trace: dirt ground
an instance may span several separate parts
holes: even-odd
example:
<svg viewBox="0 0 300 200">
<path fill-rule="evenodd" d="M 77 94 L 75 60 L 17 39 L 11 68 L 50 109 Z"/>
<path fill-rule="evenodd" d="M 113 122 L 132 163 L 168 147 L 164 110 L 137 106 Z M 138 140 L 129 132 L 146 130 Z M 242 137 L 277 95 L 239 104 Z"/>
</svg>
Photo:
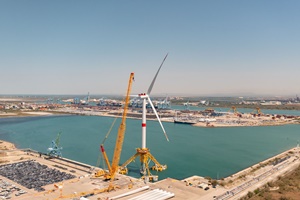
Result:
<svg viewBox="0 0 300 200">
<path fill-rule="evenodd" d="M 14 144 L 1 140 L 0 141 L 0 150 L 12 150 L 16 149 L 14 145 Z"/>
<path fill-rule="evenodd" d="M 300 165 L 298 168 L 287 175 L 283 177 L 278 177 L 280 178 L 276 181 L 267 183 L 262 189 L 258 189 L 256 190 L 252 193 L 248 193 L 246 197 L 242 198 L 245 200 L 247 199 L 252 200 L 299 200 L 300 198 Z"/>
</svg>

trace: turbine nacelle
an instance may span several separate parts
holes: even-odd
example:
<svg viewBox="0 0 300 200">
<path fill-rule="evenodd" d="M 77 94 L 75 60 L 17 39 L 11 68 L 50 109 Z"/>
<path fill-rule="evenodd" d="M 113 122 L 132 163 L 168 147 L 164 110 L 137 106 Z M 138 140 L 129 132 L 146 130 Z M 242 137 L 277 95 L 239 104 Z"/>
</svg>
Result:
<svg viewBox="0 0 300 200">
<path fill-rule="evenodd" d="M 145 93 L 142 93 L 138 94 L 139 97 L 143 99 L 148 99 L 149 97 L 149 95 Z"/>
<path fill-rule="evenodd" d="M 143 99 L 145 105 L 146 107 L 147 102 L 150 104 L 153 111 L 156 116 L 157 119 L 162 129 L 167 141 L 169 141 L 168 137 L 162 123 L 156 110 L 154 105 L 151 100 L 148 94 L 144 93 L 139 94 L 137 95 L 142 99 Z M 145 111 L 143 107 L 143 112 L 144 114 L 142 115 L 146 117 L 146 109 Z M 146 119 L 144 119 L 145 121 L 143 122 L 146 122 Z M 145 125 L 144 128 L 146 127 Z"/>
</svg>

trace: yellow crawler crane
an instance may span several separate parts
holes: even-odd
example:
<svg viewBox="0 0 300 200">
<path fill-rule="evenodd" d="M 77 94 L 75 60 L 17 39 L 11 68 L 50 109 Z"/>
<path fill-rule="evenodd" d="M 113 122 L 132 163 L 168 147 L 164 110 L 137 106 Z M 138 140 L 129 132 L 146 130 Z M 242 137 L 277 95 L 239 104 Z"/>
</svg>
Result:
<svg viewBox="0 0 300 200">
<path fill-rule="evenodd" d="M 70 198 L 74 198 L 82 196 L 100 194 L 98 193 L 108 192 L 116 188 L 118 188 L 118 186 L 113 185 L 113 183 L 115 176 L 119 169 L 119 166 L 118 166 L 121 154 L 124 138 L 126 127 L 126 119 L 127 115 L 131 89 L 132 85 L 132 81 L 134 80 L 134 73 L 131 73 L 130 76 L 125 101 L 123 114 L 121 123 L 119 127 L 113 156 L 112 165 L 110 165 L 109 161 L 102 143 L 100 147 L 105 161 L 108 167 L 108 172 L 101 170 L 97 172 L 96 171 L 95 177 L 103 175 L 105 179 L 110 179 L 110 183 L 108 187 L 107 188 L 95 189 L 90 191 L 82 192 L 75 194 L 66 195 L 62 195 L 61 191 L 59 199 Z"/>
<path fill-rule="evenodd" d="M 119 169 L 119 165 L 120 157 L 122 149 L 124 138 L 126 126 L 126 119 L 127 115 L 131 89 L 132 85 L 132 81 L 134 80 L 134 73 L 131 73 L 130 76 L 125 101 L 123 114 L 122 116 L 122 120 L 118 130 L 118 133 L 115 146 L 113 158 L 112 163 L 112 165 L 110 165 L 106 152 L 102 143 L 100 147 L 102 154 L 107 165 L 108 169 L 108 173 L 104 173 L 104 177 L 107 181 L 109 178 L 112 182 L 113 181 L 115 176 Z M 103 173 L 104 172 L 100 171 L 99 175 Z"/>
<path fill-rule="evenodd" d="M 260 109 L 259 107 L 256 108 L 257 114 L 263 114 Z"/>
<path fill-rule="evenodd" d="M 256 106 L 255 110 L 250 114 L 254 114 L 261 115 L 263 114 L 258 106 L 257 108 Z"/>
<path fill-rule="evenodd" d="M 233 113 L 237 113 L 237 110 L 235 106 L 232 106 L 231 109 L 230 108 L 228 112 L 230 112 L 232 109 Z"/>
<path fill-rule="evenodd" d="M 100 150 L 101 154 L 100 156 L 100 153 L 98 158 L 97 165 L 95 166 L 99 166 L 100 164 L 100 158 L 102 154 L 103 158 L 108 166 L 107 166 L 109 171 L 111 171 L 111 167 L 109 161 L 108 163 L 108 158 L 106 152 L 104 148 L 104 143 L 108 137 L 112 129 L 113 128 L 117 118 L 116 117 L 112 124 L 109 130 L 100 146 Z M 99 170 L 95 173 L 94 178 L 96 178 L 104 176 L 106 174 L 105 170 L 101 169 L 102 170 Z"/>
</svg>

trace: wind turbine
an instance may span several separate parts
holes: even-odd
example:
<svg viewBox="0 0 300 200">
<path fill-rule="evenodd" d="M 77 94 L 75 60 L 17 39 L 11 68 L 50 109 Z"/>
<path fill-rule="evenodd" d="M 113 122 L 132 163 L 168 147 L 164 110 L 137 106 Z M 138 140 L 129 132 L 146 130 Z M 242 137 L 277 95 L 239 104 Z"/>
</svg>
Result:
<svg viewBox="0 0 300 200">
<path fill-rule="evenodd" d="M 168 55 L 169 54 L 167 54 L 161 64 L 154 78 L 151 83 L 151 84 L 148 89 L 147 93 L 142 93 L 138 95 L 142 100 L 143 98 L 142 122 L 142 148 L 146 148 L 146 118 L 147 108 L 146 110 L 147 101 L 147 99 L 152 108 L 159 122 L 162 129 L 167 140 L 168 142 L 169 140 L 165 130 L 163 126 L 156 110 L 150 98 L 150 94 L 151 92 L 157 77 L 160 70 L 164 62 Z"/>
<path fill-rule="evenodd" d="M 165 165 L 161 165 L 154 157 L 150 152 L 150 151 L 146 146 L 146 115 L 147 111 L 146 106 L 148 101 L 151 106 L 153 111 L 155 114 L 160 125 L 167 140 L 168 141 L 169 141 L 168 137 L 159 117 L 157 112 L 151 100 L 150 95 L 150 94 L 155 83 L 157 77 L 162 66 L 168 55 L 169 54 L 166 54 L 157 72 L 148 89 L 147 93 L 142 93 L 138 94 L 138 98 L 139 97 L 143 100 L 142 109 L 142 147 L 135 150 L 138 151 L 121 166 L 121 170 L 126 168 L 125 172 L 127 169 L 126 166 L 131 162 L 137 157 L 140 156 L 141 166 L 141 173 L 148 177 L 149 180 L 153 180 L 158 177 L 157 176 L 155 177 L 151 175 L 148 164 L 151 159 L 155 164 L 152 168 L 152 170 L 154 170 L 161 171 L 166 169 L 168 167 Z"/>
</svg>

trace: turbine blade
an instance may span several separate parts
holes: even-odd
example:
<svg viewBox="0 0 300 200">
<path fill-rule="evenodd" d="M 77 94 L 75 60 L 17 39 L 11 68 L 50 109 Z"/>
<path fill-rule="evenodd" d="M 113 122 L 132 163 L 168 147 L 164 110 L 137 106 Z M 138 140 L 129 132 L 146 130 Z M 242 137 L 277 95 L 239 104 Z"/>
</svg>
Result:
<svg viewBox="0 0 300 200">
<path fill-rule="evenodd" d="M 149 96 L 151 92 L 157 77 L 160 70 L 164 62 L 168 55 L 168 53 L 167 53 L 160 66 L 153 80 L 152 81 L 152 82 L 148 89 L 147 93 Z"/>
<path fill-rule="evenodd" d="M 149 96 L 148 95 L 148 100 L 157 118 L 160 124 L 165 136 L 167 140 L 168 141 L 169 141 L 168 137 L 164 128 L 159 117 L 157 112 Z"/>
</svg>

